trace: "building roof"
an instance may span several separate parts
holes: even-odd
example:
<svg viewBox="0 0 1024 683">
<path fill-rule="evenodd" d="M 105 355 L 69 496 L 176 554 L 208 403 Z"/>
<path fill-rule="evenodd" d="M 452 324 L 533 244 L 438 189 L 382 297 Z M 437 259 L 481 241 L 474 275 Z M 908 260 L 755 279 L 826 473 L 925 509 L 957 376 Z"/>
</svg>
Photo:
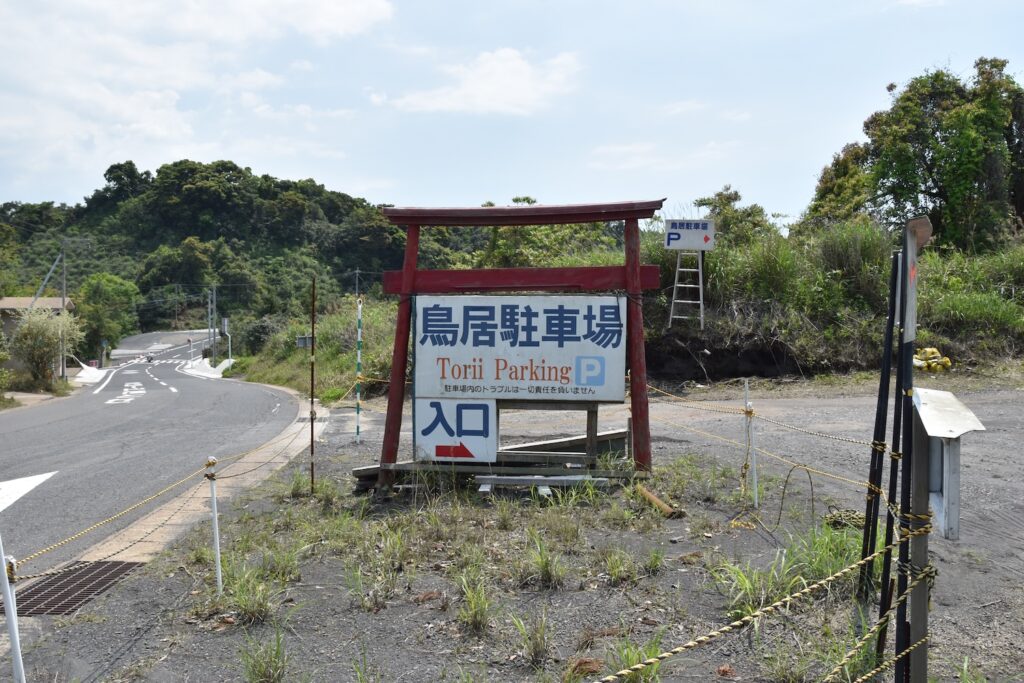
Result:
<svg viewBox="0 0 1024 683">
<path fill-rule="evenodd" d="M 27 310 L 32 303 L 34 297 L 0 297 L 0 310 Z M 53 310 L 61 310 L 61 297 L 40 297 L 35 302 L 34 308 Z M 67 310 L 74 310 L 75 306 L 69 297 L 66 301 L 66 306 Z"/>
</svg>

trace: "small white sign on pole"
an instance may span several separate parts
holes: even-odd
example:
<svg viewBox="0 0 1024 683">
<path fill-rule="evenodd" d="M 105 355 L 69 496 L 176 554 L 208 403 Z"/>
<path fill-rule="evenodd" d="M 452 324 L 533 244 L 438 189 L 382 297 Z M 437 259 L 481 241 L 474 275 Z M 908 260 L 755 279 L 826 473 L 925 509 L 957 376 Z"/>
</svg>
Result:
<svg viewBox="0 0 1024 683">
<path fill-rule="evenodd" d="M 484 400 L 417 398 L 414 407 L 414 450 L 416 459 L 457 463 L 462 462 L 495 462 L 498 448 L 496 400 Z"/>
<path fill-rule="evenodd" d="M 715 243 L 715 225 L 713 220 L 707 219 L 665 219 L 664 248 L 676 250 L 697 251 L 704 251 L 712 249 Z"/>
</svg>

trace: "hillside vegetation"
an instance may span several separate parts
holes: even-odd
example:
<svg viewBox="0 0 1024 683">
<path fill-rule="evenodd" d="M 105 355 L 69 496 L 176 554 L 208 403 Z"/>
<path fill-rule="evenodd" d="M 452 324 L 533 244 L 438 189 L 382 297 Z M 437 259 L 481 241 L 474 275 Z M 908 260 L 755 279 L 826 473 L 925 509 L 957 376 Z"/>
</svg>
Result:
<svg viewBox="0 0 1024 683">
<path fill-rule="evenodd" d="M 892 107 L 869 116 L 863 128 L 868 141 L 845 146 L 822 172 L 809 209 L 786 229 L 759 204 L 743 205 L 740 193 L 730 187 L 693 202 L 701 213 L 717 221 L 718 247 L 706 255 L 707 327 L 682 323 L 665 332 L 676 253 L 662 249 L 660 222 L 653 220 L 643 233 L 643 261 L 661 265 L 661 289 L 644 296 L 651 374 L 672 378 L 844 370 L 878 365 L 891 255 L 907 218 L 926 213 L 935 227 L 935 240 L 921 258 L 920 344 L 940 346 L 959 367 L 1019 354 L 1024 338 L 1024 93 L 1000 59 L 979 59 L 969 80 L 939 69 L 916 78 L 901 88 L 891 84 Z M 366 200 L 327 189 L 313 180 L 286 180 L 256 174 L 227 160 L 208 163 L 180 160 L 146 172 L 129 160 L 107 168 L 104 186 L 75 206 L 10 202 L 0 205 L 0 295 L 32 295 L 64 244 L 67 256 L 69 290 L 83 323 L 82 355 L 95 357 L 104 338 L 112 342 L 136 330 L 195 327 L 205 324 L 207 298 L 216 286 L 219 315 L 230 317 L 236 350 L 243 356 L 236 372 L 264 381 L 308 389 L 308 355 L 295 347 L 295 335 L 308 333 L 309 286 L 315 275 L 318 293 L 318 395 L 341 397 L 354 382 L 355 270 L 360 268 L 366 305 L 364 374 L 387 376 L 395 302 L 380 294 L 380 271 L 400 267 L 405 236 Z M 425 229 L 419 263 L 426 268 L 601 265 L 622 263 L 621 223 L 545 227 Z M 523 195 L 512 202 L 526 205 L 536 200 Z"/>
</svg>

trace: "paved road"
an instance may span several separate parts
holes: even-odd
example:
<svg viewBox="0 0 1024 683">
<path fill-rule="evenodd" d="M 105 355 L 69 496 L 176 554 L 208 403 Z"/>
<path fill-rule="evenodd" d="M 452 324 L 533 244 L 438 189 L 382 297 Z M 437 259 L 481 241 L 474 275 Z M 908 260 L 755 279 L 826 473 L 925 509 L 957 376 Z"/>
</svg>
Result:
<svg viewBox="0 0 1024 683">
<path fill-rule="evenodd" d="M 0 527 L 6 552 L 21 558 L 111 515 L 201 467 L 208 455 L 222 458 L 268 442 L 296 417 L 298 405 L 288 393 L 230 380 L 200 378 L 183 373 L 182 367 L 188 357 L 187 333 L 151 333 L 124 340 L 122 348 L 152 351 L 154 362 L 130 360 L 110 371 L 101 383 L 80 389 L 68 398 L 49 401 L 33 407 L 0 412 L 0 481 L 57 472 L 28 494 L 0 512 Z M 127 525 L 146 510 L 139 510 L 23 568 L 27 572 L 39 571 L 73 558 L 114 531 Z"/>
</svg>

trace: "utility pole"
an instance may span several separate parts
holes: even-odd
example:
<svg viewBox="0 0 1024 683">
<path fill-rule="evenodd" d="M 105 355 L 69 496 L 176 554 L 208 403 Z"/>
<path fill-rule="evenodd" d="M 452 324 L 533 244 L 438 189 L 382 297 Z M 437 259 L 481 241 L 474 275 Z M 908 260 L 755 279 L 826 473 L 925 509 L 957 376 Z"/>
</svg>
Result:
<svg viewBox="0 0 1024 683">
<path fill-rule="evenodd" d="M 66 238 L 62 238 L 61 247 L 62 279 L 61 314 L 64 314 L 66 310 L 67 285 L 66 280 Z M 62 381 L 66 381 L 66 354 L 64 325 L 61 323 L 60 332 L 60 376 Z"/>
<path fill-rule="evenodd" d="M 216 352 L 217 336 L 216 323 L 218 319 L 217 314 L 217 286 L 215 283 L 212 288 L 212 327 L 214 328 L 212 333 L 213 337 L 213 344 L 211 352 L 211 366 L 216 368 Z"/>
</svg>

